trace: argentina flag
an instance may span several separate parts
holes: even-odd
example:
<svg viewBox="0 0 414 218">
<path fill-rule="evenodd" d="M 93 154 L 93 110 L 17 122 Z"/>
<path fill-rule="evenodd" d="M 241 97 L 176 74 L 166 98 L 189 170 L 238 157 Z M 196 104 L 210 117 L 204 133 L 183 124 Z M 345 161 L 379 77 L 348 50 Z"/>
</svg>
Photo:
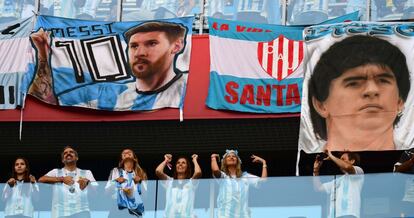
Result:
<svg viewBox="0 0 414 218">
<path fill-rule="evenodd" d="M 29 40 L 29 36 L 33 27 L 33 16 L 22 20 L 14 21 L 0 25 L 0 69 L 0 109 L 15 109 L 17 105 L 22 105 L 22 97 L 19 93 L 22 84 L 21 82 L 25 73 L 33 67 L 34 58 L 33 57 L 33 50 Z"/>
<path fill-rule="evenodd" d="M 268 113 L 300 112 L 300 97 L 303 74 L 300 66 L 303 61 L 303 46 L 302 35 L 303 27 L 291 27 L 263 24 L 257 24 L 209 18 L 210 32 L 210 54 L 211 64 L 209 94 L 207 100 L 207 105 L 214 109 L 225 109 L 245 112 Z"/>
<path fill-rule="evenodd" d="M 74 106 L 94 109 L 119 111 L 138 110 L 150 110 L 164 108 L 182 108 L 186 88 L 190 58 L 193 17 L 148 21 L 120 22 L 90 21 L 62 18 L 50 16 L 39 16 L 36 24 L 35 31 L 31 36 L 31 40 L 36 52 L 36 65 L 33 71 L 28 73 L 25 79 L 28 89 L 28 93 L 47 103 L 64 106 Z"/>
</svg>

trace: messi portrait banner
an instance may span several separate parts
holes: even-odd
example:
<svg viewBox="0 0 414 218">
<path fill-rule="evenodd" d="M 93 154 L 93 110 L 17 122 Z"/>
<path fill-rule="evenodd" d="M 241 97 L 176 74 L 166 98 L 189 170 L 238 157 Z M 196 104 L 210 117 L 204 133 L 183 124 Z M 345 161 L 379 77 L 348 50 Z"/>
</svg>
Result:
<svg viewBox="0 0 414 218">
<path fill-rule="evenodd" d="M 22 84 L 22 80 L 25 74 L 33 65 L 34 59 L 32 47 L 30 43 L 29 36 L 33 27 L 33 16 L 25 19 L 14 21 L 0 25 L 0 100 L 0 109 L 14 109 L 18 106 L 22 106 L 22 97 L 19 93 Z"/>
<path fill-rule="evenodd" d="M 414 23 L 403 23 L 352 22 L 336 24 L 307 27 L 304 32 L 306 59 L 302 104 L 299 143 L 299 149 L 309 153 L 321 152 L 326 150 L 337 151 L 356 151 L 401 150 L 413 147 L 414 135 L 413 85 L 414 57 Z"/>
<path fill-rule="evenodd" d="M 209 18 L 210 50 L 210 81 L 208 95 L 206 102 L 207 106 L 214 109 L 220 109 L 258 113 L 295 113 L 300 112 L 303 75 L 304 52 L 303 33 L 304 26 L 286 26 L 250 23 Z M 325 21 L 326 24 L 358 19 L 358 13 L 352 13 L 337 18 Z"/>
<path fill-rule="evenodd" d="M 150 110 L 164 108 L 182 108 L 187 82 L 191 49 L 191 42 L 193 17 L 137 22 L 111 22 L 68 19 L 49 16 L 38 16 L 35 31 L 31 36 L 31 42 L 36 51 L 36 63 L 33 71 L 28 72 L 24 80 L 25 84 L 21 90 L 49 104 L 65 106 L 74 106 L 94 109 L 119 111 L 138 110 Z"/>
</svg>

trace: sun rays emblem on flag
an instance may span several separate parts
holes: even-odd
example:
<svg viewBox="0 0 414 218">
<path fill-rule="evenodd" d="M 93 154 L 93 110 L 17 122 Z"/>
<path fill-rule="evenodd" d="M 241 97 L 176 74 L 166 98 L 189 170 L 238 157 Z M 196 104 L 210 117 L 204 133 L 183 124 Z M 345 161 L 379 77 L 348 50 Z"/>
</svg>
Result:
<svg viewBox="0 0 414 218">
<path fill-rule="evenodd" d="M 298 41 L 287 39 L 282 35 L 278 35 L 280 36 L 272 41 L 266 42 L 258 42 L 258 57 L 261 67 L 271 76 L 276 79 L 280 81 L 290 75 L 298 68 L 302 61 L 304 52 L 303 45 L 303 41 Z"/>
</svg>

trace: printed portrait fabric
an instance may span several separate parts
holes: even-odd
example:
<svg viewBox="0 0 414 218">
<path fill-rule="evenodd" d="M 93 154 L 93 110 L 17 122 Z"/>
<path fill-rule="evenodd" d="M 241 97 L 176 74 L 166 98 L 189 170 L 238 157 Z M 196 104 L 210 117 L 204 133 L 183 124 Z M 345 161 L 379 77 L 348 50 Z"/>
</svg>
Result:
<svg viewBox="0 0 414 218">
<path fill-rule="evenodd" d="M 411 148 L 414 140 L 413 115 L 412 76 L 414 68 L 414 35 L 412 31 L 414 23 L 403 23 L 351 22 L 338 24 L 314 26 L 305 29 L 304 33 L 306 62 L 303 89 L 299 143 L 299 149 L 309 153 L 323 152 L 325 149 L 335 151 L 397 150 Z"/>
<path fill-rule="evenodd" d="M 119 111 L 138 110 L 150 110 L 164 108 L 182 108 L 187 82 L 191 49 L 191 42 L 193 17 L 189 17 L 163 20 L 122 22 L 88 21 L 47 16 L 39 16 L 36 24 L 35 31 L 31 36 L 32 45 L 36 50 L 36 65 L 32 67 L 33 71 L 28 72 L 25 78 L 25 85 L 22 91 L 32 95 L 47 103 L 56 105 L 84 107 L 93 109 Z"/>
<path fill-rule="evenodd" d="M 243 112 L 264 113 L 295 113 L 300 112 L 303 75 L 304 54 L 303 33 L 304 26 L 285 26 L 242 22 L 217 19 L 209 17 L 210 51 L 210 81 L 208 95 L 206 102 L 207 106 L 214 109 L 223 109 Z M 358 13 L 353 13 L 324 22 L 333 23 L 358 19 Z"/>
<path fill-rule="evenodd" d="M 24 74 L 28 71 L 34 61 L 33 56 L 33 51 L 30 43 L 29 36 L 33 27 L 33 16 L 25 19 L 7 23 L 0 26 L 0 101 L 0 109 L 15 109 L 17 105 L 22 105 L 22 97 L 18 94 Z"/>
</svg>

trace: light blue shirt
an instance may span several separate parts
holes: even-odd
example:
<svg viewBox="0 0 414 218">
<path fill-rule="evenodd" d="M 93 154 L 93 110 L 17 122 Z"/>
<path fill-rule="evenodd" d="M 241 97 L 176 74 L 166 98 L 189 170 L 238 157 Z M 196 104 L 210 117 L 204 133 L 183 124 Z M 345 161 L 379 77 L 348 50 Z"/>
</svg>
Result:
<svg viewBox="0 0 414 218">
<path fill-rule="evenodd" d="M 46 174 L 46 176 L 53 177 L 59 177 L 72 176 L 74 181 L 75 181 L 73 185 L 67 185 L 63 183 L 55 183 L 53 188 L 52 209 L 52 217 L 70 216 L 74 214 L 86 211 L 89 211 L 88 192 L 88 187 L 91 186 L 98 186 L 90 170 L 82 170 L 78 168 L 73 171 L 69 171 L 63 168 L 61 169 L 54 169 Z M 81 190 L 78 181 L 80 177 L 87 178 L 90 182 L 89 186 L 83 190 Z"/>
<path fill-rule="evenodd" d="M 236 217 L 241 218 L 251 218 L 250 211 L 248 206 L 248 202 L 249 186 L 252 185 L 257 186 L 260 179 L 261 178 L 243 171 L 241 178 L 234 178 L 229 176 L 221 171 L 219 192 L 217 202 L 218 207 L 217 214 L 217 218 L 232 218 Z"/>
<path fill-rule="evenodd" d="M 166 200 L 165 213 L 164 217 L 169 218 L 191 218 L 195 217 L 194 211 L 195 191 L 197 187 L 198 183 L 197 181 L 192 179 L 184 180 L 175 180 L 169 176 L 168 179 L 162 182 L 162 184 L 166 190 Z"/>
<path fill-rule="evenodd" d="M 7 183 L 5 186 L 3 192 L 3 197 L 6 201 L 6 205 L 4 213 L 5 216 L 11 216 L 20 215 L 29 217 L 33 217 L 34 213 L 33 200 L 33 196 L 38 194 L 39 188 L 37 184 L 27 183 L 22 182 L 24 181 L 17 181 L 15 185 L 11 188 Z"/>
</svg>

